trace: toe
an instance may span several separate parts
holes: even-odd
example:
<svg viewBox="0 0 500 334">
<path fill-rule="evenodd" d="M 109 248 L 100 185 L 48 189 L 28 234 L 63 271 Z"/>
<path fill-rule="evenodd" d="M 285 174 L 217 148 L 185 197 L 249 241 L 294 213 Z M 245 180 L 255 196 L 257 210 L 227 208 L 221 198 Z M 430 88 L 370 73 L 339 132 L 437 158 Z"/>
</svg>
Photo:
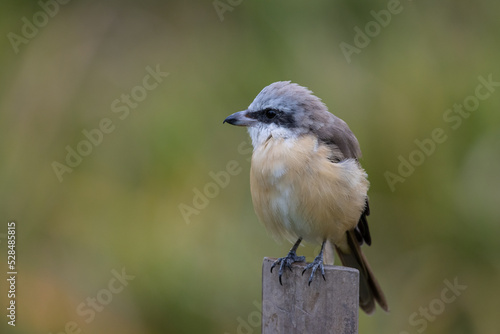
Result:
<svg viewBox="0 0 500 334">
<path fill-rule="evenodd" d="M 273 263 L 270 269 L 270 270 L 272 274 L 273 269 L 276 265 L 280 264 L 280 263 L 282 259 L 281 258 L 277 260 L 273 262 Z"/>
</svg>

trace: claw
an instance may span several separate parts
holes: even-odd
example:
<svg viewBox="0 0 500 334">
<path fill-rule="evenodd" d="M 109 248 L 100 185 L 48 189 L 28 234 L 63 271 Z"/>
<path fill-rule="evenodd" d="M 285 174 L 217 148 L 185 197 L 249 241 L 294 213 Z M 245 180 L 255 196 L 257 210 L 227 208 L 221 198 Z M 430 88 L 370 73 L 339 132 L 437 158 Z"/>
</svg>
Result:
<svg viewBox="0 0 500 334">
<path fill-rule="evenodd" d="M 316 272 L 318 268 L 320 268 L 323 279 L 326 281 L 323 263 L 315 260 L 314 262 L 306 266 L 307 267 L 303 270 L 302 275 L 309 269 L 312 268 L 311 274 L 308 281 L 308 286 L 309 284 L 309 287 L 312 282 L 314 275 Z"/>
<path fill-rule="evenodd" d="M 313 279 L 314 275 L 318 268 L 321 269 L 321 273 L 324 280 L 326 281 L 325 272 L 323 262 L 322 253 L 320 253 L 314 260 L 314 261 L 306 266 L 302 273 L 302 276 L 308 269 L 312 268 L 312 271 L 308 281 L 308 287 L 311 284 Z"/>
<path fill-rule="evenodd" d="M 280 285 L 284 285 L 282 283 L 282 277 L 284 269 L 288 268 L 292 273 L 292 267 L 291 265 L 295 262 L 304 262 L 306 257 L 302 256 L 297 256 L 295 252 L 296 251 L 290 251 L 286 257 L 283 257 L 278 259 L 272 264 L 271 269 L 271 273 L 275 266 L 279 265 L 279 273 L 278 271 Z"/>
</svg>

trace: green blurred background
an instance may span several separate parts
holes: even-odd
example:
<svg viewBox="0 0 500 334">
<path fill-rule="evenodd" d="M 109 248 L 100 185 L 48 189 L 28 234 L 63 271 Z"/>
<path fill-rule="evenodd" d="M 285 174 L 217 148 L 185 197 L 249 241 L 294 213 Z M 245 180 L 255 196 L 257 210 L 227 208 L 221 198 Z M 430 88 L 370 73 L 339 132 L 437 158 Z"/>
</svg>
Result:
<svg viewBox="0 0 500 334">
<path fill-rule="evenodd" d="M 261 297 L 261 265 L 263 256 L 284 256 L 291 245 L 274 241 L 257 220 L 252 207 L 249 188 L 248 136 L 245 130 L 221 124 L 226 115 L 245 109 L 264 85 L 287 79 L 310 88 L 338 116 L 347 122 L 359 140 L 370 181 L 372 246 L 364 250 L 386 293 L 392 311 L 388 315 L 379 310 L 371 317 L 360 312 L 360 333 L 499 333 L 500 287 L 500 236 L 500 86 L 454 130 L 443 118 L 447 110 L 475 93 L 480 76 L 500 81 L 499 4 L 491 1 L 402 1 L 399 13 L 348 61 L 338 45 L 343 42 L 354 45 L 355 29 L 375 20 L 371 12 L 386 9 L 390 1 L 232 1 L 220 17 L 211 1 L 72 1 L 59 7 L 56 14 L 45 22 L 38 2 L 7 0 L 0 4 L 1 65 L 0 90 L 0 223 L 2 333 L 61 333 L 73 320 L 84 333 L 261 333 L 254 320 Z M 17 327 L 7 326 L 6 243 L 7 221 L 17 221 Z M 442 128 L 447 139 L 392 191 L 384 173 L 397 174 L 401 156 L 406 159 L 418 148 L 414 141 L 428 139 L 435 128 Z M 67 145 L 76 150 L 78 144 L 107 117 L 115 128 L 59 182 L 52 162 L 65 163 Z M 193 206 L 194 193 L 213 181 L 209 173 L 223 171 L 231 160 L 242 170 L 186 220 L 178 206 Z M 111 104 L 125 94 L 138 93 L 150 66 L 170 74 L 127 114 L 114 112 Z M 135 277 L 91 319 L 76 312 L 80 304 L 98 296 L 104 299 L 113 271 L 123 271 Z M 33 15 L 43 27 L 14 48 L 9 33 L 22 37 L 23 17 L 33 23 Z M 440 302 L 442 289 L 455 280 L 468 287 L 450 304 Z M 299 249 L 311 260 L 318 248 L 313 245 Z M 431 305 L 436 313 L 427 319 L 419 313 Z"/>
</svg>

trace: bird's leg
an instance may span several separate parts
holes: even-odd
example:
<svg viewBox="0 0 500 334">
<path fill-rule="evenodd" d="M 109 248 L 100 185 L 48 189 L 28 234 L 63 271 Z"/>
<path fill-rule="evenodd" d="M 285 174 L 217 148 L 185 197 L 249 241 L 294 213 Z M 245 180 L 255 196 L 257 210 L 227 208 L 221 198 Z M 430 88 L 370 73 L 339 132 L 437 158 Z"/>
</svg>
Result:
<svg viewBox="0 0 500 334">
<path fill-rule="evenodd" d="M 296 255 L 296 251 L 302 240 L 302 237 L 299 237 L 299 238 L 291 249 L 286 257 L 283 257 L 276 260 L 271 267 L 271 273 L 275 266 L 279 264 L 280 265 L 279 270 L 279 281 L 282 286 L 282 276 L 284 268 L 289 268 L 291 272 L 292 270 L 291 264 L 295 262 L 304 262 L 305 260 L 305 256 L 298 256 Z"/>
<path fill-rule="evenodd" d="M 323 262 L 323 251 L 326 241 L 325 239 L 322 244 L 320 252 L 313 262 L 307 265 L 304 270 L 303 269 L 302 275 L 307 271 L 305 270 L 312 268 L 312 271 L 308 281 L 308 282 L 309 287 L 313 279 L 315 273 L 318 268 L 320 268 L 323 279 L 326 281 L 325 274 L 325 272 Z"/>
</svg>

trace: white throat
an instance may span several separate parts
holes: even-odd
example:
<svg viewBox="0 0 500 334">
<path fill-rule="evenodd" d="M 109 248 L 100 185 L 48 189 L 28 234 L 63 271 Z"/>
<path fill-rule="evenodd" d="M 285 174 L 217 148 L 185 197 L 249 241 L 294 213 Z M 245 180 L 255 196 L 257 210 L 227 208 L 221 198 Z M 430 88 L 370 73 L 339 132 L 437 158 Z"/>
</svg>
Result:
<svg viewBox="0 0 500 334">
<path fill-rule="evenodd" d="M 254 149 L 256 149 L 265 143 L 269 137 L 275 138 L 276 139 L 280 138 L 287 139 L 292 139 L 297 137 L 299 133 L 298 133 L 297 129 L 292 129 L 279 126 L 275 124 L 257 124 L 257 125 L 249 127 L 248 131 L 251 138 Z"/>
</svg>

